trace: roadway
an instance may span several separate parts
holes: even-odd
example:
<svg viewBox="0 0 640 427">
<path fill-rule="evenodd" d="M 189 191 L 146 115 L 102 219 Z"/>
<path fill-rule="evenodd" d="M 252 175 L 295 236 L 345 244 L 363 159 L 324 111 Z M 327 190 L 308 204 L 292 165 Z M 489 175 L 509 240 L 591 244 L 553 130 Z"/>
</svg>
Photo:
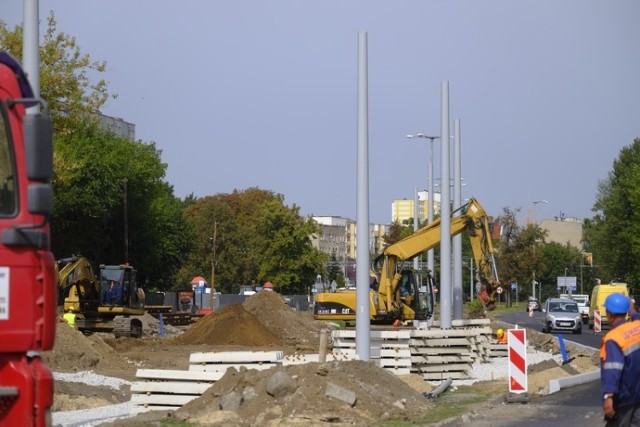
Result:
<svg viewBox="0 0 640 427">
<path fill-rule="evenodd" d="M 528 404 L 510 403 L 496 407 L 495 412 L 491 410 L 485 415 L 480 415 L 472 420 L 472 424 L 479 427 L 488 426 L 498 427 L 503 426 L 533 427 L 548 426 L 556 427 L 573 426 L 587 427 L 603 425 L 602 408 L 602 403 L 600 395 L 600 381 L 594 381 L 587 383 L 567 388 L 553 394 L 542 396 L 532 396 Z M 498 319 L 503 322 L 525 328 L 541 331 L 544 314 L 536 311 L 531 319 L 525 310 L 521 312 L 505 314 Z M 596 333 L 588 329 L 588 325 L 583 325 L 583 334 L 562 334 L 564 340 L 595 349 L 599 348 L 604 332 Z M 561 334 L 553 333 L 554 337 Z"/>
<path fill-rule="evenodd" d="M 544 317 L 545 313 L 533 311 L 533 317 L 529 317 L 529 313 L 524 311 L 520 312 L 509 313 L 502 316 L 497 320 L 520 327 L 533 329 L 538 332 L 541 332 Z M 601 341 L 607 331 L 596 333 L 589 329 L 587 324 L 583 324 L 582 334 L 576 334 L 556 332 L 551 333 L 554 336 L 562 335 L 564 339 L 590 348 L 599 349 Z"/>
</svg>

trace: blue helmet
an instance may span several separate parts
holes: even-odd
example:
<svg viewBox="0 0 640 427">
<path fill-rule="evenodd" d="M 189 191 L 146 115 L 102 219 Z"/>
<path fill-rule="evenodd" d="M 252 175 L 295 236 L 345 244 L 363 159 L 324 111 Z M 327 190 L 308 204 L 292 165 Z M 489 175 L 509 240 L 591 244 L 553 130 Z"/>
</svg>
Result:
<svg viewBox="0 0 640 427">
<path fill-rule="evenodd" d="M 629 298 L 622 294 L 618 293 L 613 293 L 607 297 L 604 303 L 604 307 L 612 314 L 628 314 L 630 307 L 630 303 Z"/>
</svg>

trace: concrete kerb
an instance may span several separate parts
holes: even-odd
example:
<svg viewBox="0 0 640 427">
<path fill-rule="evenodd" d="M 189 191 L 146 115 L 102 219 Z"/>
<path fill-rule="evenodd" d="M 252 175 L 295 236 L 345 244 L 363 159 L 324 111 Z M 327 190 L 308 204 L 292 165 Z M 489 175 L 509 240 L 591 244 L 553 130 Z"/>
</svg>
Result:
<svg viewBox="0 0 640 427">
<path fill-rule="evenodd" d="M 549 381 L 549 394 L 552 394 L 566 388 L 598 380 L 600 379 L 600 369 L 592 371 L 567 377 L 557 379 L 553 379 Z"/>
<path fill-rule="evenodd" d="M 600 379 L 600 369 L 596 369 L 596 370 L 588 372 L 556 379 L 551 379 L 549 382 L 549 394 L 552 394 L 564 389 L 574 386 L 579 385 L 598 380 Z M 515 325 L 500 321 L 495 321 L 507 328 L 512 327 Z M 581 348 L 586 349 L 590 348 L 581 344 L 572 342 L 572 345 Z"/>
</svg>

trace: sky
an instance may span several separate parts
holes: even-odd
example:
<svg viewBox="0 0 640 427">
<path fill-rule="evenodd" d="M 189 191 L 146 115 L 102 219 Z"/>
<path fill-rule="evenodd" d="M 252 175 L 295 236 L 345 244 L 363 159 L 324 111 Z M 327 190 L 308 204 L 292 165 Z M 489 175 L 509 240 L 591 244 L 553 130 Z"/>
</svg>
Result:
<svg viewBox="0 0 640 427">
<path fill-rule="evenodd" d="M 118 97 L 105 104 L 102 113 L 136 124 L 136 139 L 156 143 L 168 168 L 166 178 L 179 198 L 192 194 L 199 197 L 256 187 L 282 194 L 288 206 L 297 205 L 302 215 L 356 217 L 357 177 L 357 64 L 358 34 L 365 31 L 368 41 L 369 220 L 373 223 L 389 224 L 393 199 L 414 198 L 414 191 L 428 188 L 429 142 L 425 139 L 407 139 L 406 134 L 440 135 L 440 84 L 449 82 L 450 121 L 461 120 L 462 198 L 476 197 L 491 216 L 499 216 L 505 208 L 520 210 L 519 220 L 564 217 L 591 218 L 600 180 L 605 180 L 621 150 L 640 137 L 640 55 L 638 51 L 640 4 L 637 0 L 484 0 L 307 0 L 152 0 L 39 0 L 42 37 L 50 10 L 55 13 L 58 31 L 75 37 L 83 53 L 108 64 L 104 77 Z M 22 0 L 1 0 L 0 18 L 11 28 L 22 22 Z M 440 142 L 434 143 L 435 184 L 440 173 Z"/>
</svg>

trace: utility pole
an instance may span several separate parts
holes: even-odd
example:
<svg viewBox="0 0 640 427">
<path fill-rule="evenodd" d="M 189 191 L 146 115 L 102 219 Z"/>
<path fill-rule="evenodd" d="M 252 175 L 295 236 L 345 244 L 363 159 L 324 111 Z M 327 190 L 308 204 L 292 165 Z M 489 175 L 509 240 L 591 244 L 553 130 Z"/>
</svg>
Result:
<svg viewBox="0 0 640 427">
<path fill-rule="evenodd" d="M 215 283 L 215 255 L 216 249 L 217 227 L 217 222 L 214 222 L 214 228 L 212 240 L 212 250 L 211 273 L 211 309 L 213 313 L 215 306 L 214 305 Z"/>
</svg>

